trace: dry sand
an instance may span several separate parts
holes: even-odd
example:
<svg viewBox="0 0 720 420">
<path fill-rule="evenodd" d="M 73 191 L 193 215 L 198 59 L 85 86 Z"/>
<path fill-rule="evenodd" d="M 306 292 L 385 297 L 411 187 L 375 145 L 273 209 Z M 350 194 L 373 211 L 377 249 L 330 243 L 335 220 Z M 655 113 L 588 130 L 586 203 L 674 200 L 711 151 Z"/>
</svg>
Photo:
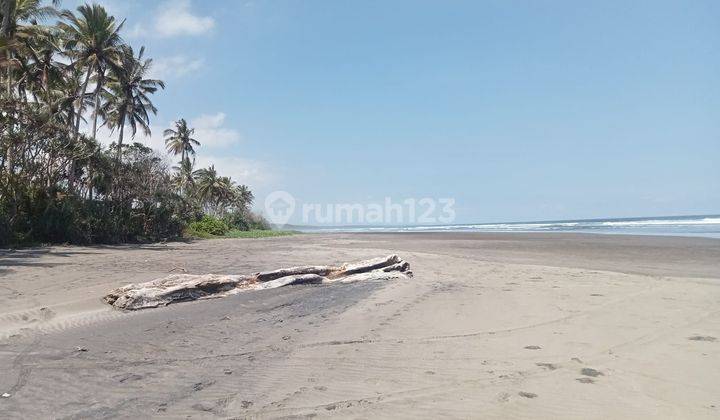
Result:
<svg viewBox="0 0 720 420">
<path fill-rule="evenodd" d="M 219 240 L 147 246 L 97 247 L 53 247 L 0 253 L 0 395 L 0 418 L 136 418 L 293 417 L 316 416 L 419 418 L 720 418 L 720 240 L 708 239 L 560 234 L 432 234 L 305 235 L 261 240 Z M 410 262 L 416 277 L 407 281 L 321 286 L 295 286 L 130 313 L 112 310 L 100 300 L 104 292 L 127 283 L 150 280 L 172 272 L 238 274 L 295 265 L 336 263 L 383 255 L 395 252 Z"/>
</svg>

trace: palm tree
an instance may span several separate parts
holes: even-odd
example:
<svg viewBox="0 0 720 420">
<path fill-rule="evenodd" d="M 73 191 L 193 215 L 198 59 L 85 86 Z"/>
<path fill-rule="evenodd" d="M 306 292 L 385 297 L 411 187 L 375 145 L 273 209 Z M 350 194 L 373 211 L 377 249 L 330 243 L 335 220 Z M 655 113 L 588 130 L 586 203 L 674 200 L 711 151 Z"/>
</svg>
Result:
<svg viewBox="0 0 720 420">
<path fill-rule="evenodd" d="M 57 14 L 57 10 L 51 6 L 40 6 L 41 0 L 0 0 L 0 39 L 2 43 L 6 58 L 4 64 L 6 67 L 6 93 L 10 99 L 13 94 L 12 86 L 13 86 L 12 68 L 14 64 L 15 47 L 17 47 L 17 41 L 18 35 L 23 35 L 30 36 L 38 20 L 42 20 L 53 16 Z M 21 22 L 31 22 L 30 26 L 22 26 Z M 58 1 L 53 1 L 54 5 Z"/>
<path fill-rule="evenodd" d="M 31 61 L 31 66 L 29 67 L 28 82 L 29 87 L 35 99 L 49 104 L 50 100 L 51 88 L 61 82 L 66 75 L 67 66 L 58 61 L 57 56 L 62 52 L 62 43 L 58 31 L 51 28 L 39 28 L 33 35 L 22 40 L 24 46 L 23 50 Z"/>
<path fill-rule="evenodd" d="M 181 194 L 183 193 L 187 196 L 192 195 L 191 193 L 194 186 L 193 169 L 193 164 L 188 158 L 180 162 L 179 166 L 174 166 L 173 169 L 177 171 L 177 172 L 174 178 L 174 184 Z"/>
<path fill-rule="evenodd" d="M 238 185 L 235 190 L 236 198 L 236 203 L 237 207 L 244 209 L 249 208 L 252 204 L 254 200 L 254 196 L 250 189 L 245 185 Z"/>
<path fill-rule="evenodd" d="M 217 215 L 222 215 L 226 206 L 225 204 L 229 204 L 233 198 L 235 189 L 234 184 L 230 178 L 226 177 L 219 177 L 215 168 L 212 164 L 209 168 L 200 169 L 194 172 L 196 196 L 207 210 Z"/>
<path fill-rule="evenodd" d="M 114 17 L 109 15 L 103 7 L 97 4 L 84 5 L 77 8 L 79 16 L 66 9 L 61 16 L 69 22 L 59 22 L 58 26 L 65 34 L 68 53 L 73 60 L 72 66 L 84 68 L 86 72 L 79 99 L 74 136 L 77 138 L 82 111 L 83 101 L 91 76 L 95 74 L 95 90 L 93 95 L 95 102 L 93 117 L 92 139 L 96 139 L 98 115 L 100 111 L 100 99 L 102 90 L 105 83 L 106 72 L 109 68 L 113 69 L 118 67 L 117 61 L 122 51 L 123 41 L 119 34 L 124 22 L 117 24 Z"/>
<path fill-rule="evenodd" d="M 195 129 L 189 128 L 185 119 L 181 119 L 175 122 L 175 130 L 171 129 L 167 129 L 164 131 L 165 141 L 168 152 L 172 153 L 175 155 L 181 154 L 181 162 L 185 161 L 190 155 L 195 156 L 195 150 L 193 146 L 199 146 L 200 142 L 191 137 L 193 136 Z"/>
<path fill-rule="evenodd" d="M 213 164 L 208 168 L 200 169 L 194 172 L 196 196 L 207 210 L 219 216 L 224 216 L 228 209 L 246 210 L 252 203 L 254 196 L 247 186 L 243 185 L 237 185 L 230 177 L 218 176 Z"/>
<path fill-rule="evenodd" d="M 192 173 L 195 181 L 197 197 L 202 201 L 210 201 L 216 197 L 222 186 L 219 182 L 216 170 L 212 164 L 210 167 L 197 170 Z"/>
<path fill-rule="evenodd" d="M 131 46 L 123 46 L 119 65 L 113 72 L 115 77 L 110 79 L 105 92 L 106 100 L 102 113 L 112 129 L 119 128 L 117 159 L 118 163 L 121 158 L 125 124 L 129 124 L 133 139 L 139 126 L 146 135 L 150 135 L 149 118 L 148 111 L 155 115 L 158 111 L 147 96 L 165 88 L 164 81 L 145 78 L 152 64 L 152 59 L 143 59 L 144 47 L 141 48 L 136 58 Z"/>
<path fill-rule="evenodd" d="M 52 7 L 40 5 L 40 0 L 0 0 L 0 51 L 4 50 L 5 56 L 0 64 L 6 68 L 6 93 L 8 101 L 14 98 L 14 85 L 13 68 L 17 67 L 24 62 L 23 57 L 16 57 L 17 50 L 20 46 L 18 39 L 23 36 L 30 37 L 34 31 L 38 21 L 54 15 L 57 11 Z M 17 148 L 15 142 L 9 142 L 7 150 L 7 163 L 3 162 L 12 174 L 15 165 Z M 2 130 L 11 136 L 14 130 L 13 122 L 15 111 L 12 106 L 7 111 L 10 123 L 5 125 Z M 20 25 L 24 22 L 28 22 L 32 25 Z"/>
</svg>

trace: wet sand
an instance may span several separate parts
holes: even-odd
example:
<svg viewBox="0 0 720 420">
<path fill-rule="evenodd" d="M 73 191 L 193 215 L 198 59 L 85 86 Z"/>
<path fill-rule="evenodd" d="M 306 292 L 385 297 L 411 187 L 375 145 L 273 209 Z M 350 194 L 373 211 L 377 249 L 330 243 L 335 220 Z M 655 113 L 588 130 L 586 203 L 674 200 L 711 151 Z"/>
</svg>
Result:
<svg viewBox="0 0 720 420">
<path fill-rule="evenodd" d="M 258 240 L 218 240 L 146 246 L 96 247 L 56 247 L 0 252 L 0 395 L 2 418 L 115 418 L 142 417 L 195 418 L 340 416 L 344 417 L 621 418 L 719 418 L 720 406 L 720 239 L 562 234 L 417 234 L 306 235 Z M 397 252 L 413 266 L 414 279 L 382 283 L 295 286 L 130 313 L 113 310 L 101 302 L 102 295 L 114 287 L 176 273 L 247 273 L 301 264 L 333 264 Z"/>
</svg>

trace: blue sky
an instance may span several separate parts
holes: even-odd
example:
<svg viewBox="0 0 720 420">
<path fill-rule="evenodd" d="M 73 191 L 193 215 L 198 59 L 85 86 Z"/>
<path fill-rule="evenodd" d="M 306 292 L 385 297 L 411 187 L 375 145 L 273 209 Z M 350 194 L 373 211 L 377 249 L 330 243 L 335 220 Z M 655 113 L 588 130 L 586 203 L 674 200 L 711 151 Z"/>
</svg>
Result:
<svg viewBox="0 0 720 420">
<path fill-rule="evenodd" d="M 163 128 L 180 116 L 192 121 L 203 145 L 198 151 L 198 165 L 212 164 L 253 188 L 261 205 L 266 194 L 274 190 L 287 190 L 303 203 L 364 203 L 411 198 L 455 198 L 458 223 L 720 213 L 720 2 L 714 1 L 379 1 L 178 1 L 166 2 L 106 0 L 101 3 L 117 16 L 128 18 L 123 36 L 134 45 L 145 45 L 156 63 L 155 71 L 169 87 L 154 99 L 160 111 L 153 124 L 153 138 L 143 140 L 159 147 Z"/>
</svg>

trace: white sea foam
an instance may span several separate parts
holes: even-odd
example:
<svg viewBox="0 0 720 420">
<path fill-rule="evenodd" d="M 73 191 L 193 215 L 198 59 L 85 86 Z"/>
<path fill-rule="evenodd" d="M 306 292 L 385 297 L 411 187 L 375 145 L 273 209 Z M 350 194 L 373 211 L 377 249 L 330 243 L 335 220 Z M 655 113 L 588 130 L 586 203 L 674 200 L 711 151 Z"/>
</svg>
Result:
<svg viewBox="0 0 720 420">
<path fill-rule="evenodd" d="M 629 227 L 650 226 L 656 226 L 663 225 L 667 226 L 682 225 L 720 225 L 720 217 L 709 217 L 701 219 L 655 219 L 645 220 L 623 221 L 610 221 L 602 222 L 602 226 L 625 226 Z"/>
<path fill-rule="evenodd" d="M 699 217 L 667 218 L 625 219 L 584 220 L 574 221 L 502 223 L 470 224 L 422 226 L 377 226 L 317 227 L 310 230 L 329 232 L 472 232 L 582 232 L 681 235 L 720 237 L 720 216 L 697 216 Z"/>
</svg>

